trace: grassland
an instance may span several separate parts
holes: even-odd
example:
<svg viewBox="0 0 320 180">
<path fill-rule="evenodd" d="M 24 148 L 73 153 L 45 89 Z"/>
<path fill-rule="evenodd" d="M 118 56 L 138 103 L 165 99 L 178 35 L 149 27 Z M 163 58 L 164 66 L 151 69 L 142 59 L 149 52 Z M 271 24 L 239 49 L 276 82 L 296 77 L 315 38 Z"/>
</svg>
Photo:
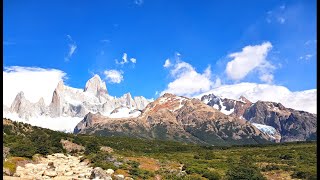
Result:
<svg viewBox="0 0 320 180">
<path fill-rule="evenodd" d="M 317 179 L 316 162 L 316 142 L 300 142 L 260 145 L 232 146 L 201 146 L 194 144 L 186 144 L 175 142 L 167 141 L 136 139 L 125 137 L 108 137 L 68 134 L 31 126 L 26 124 L 13 122 L 5 122 L 3 132 L 3 145 L 10 148 L 10 158 L 17 157 L 23 157 L 31 159 L 34 154 L 42 154 L 44 155 L 59 152 L 65 152 L 60 143 L 60 139 L 66 139 L 86 147 L 85 152 L 74 152 L 85 154 L 85 158 L 89 159 L 94 166 L 98 166 L 105 169 L 110 168 L 116 170 L 116 173 L 129 175 L 136 179 L 154 179 L 157 177 L 164 179 L 270 179 Z M 108 153 L 100 151 L 100 146 L 108 146 L 113 148 L 114 152 Z M 8 164 L 11 170 L 14 170 L 11 160 Z M 116 166 L 114 161 L 119 162 Z M 109 159 L 116 159 L 112 161 Z"/>
</svg>

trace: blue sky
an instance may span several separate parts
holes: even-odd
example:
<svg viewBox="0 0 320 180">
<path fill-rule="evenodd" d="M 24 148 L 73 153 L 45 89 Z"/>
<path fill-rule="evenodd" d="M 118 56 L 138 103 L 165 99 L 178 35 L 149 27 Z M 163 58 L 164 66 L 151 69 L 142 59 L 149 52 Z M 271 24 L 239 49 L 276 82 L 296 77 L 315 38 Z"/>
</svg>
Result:
<svg viewBox="0 0 320 180">
<path fill-rule="evenodd" d="M 129 91 L 133 96 L 142 95 L 148 98 L 154 98 L 161 92 L 184 89 L 180 84 L 188 80 L 199 81 L 195 86 L 200 85 L 194 92 L 199 93 L 222 84 L 233 84 L 243 82 L 266 83 L 284 86 L 293 91 L 299 91 L 316 88 L 316 0 L 301 0 L 281 1 L 277 0 L 245 1 L 199 1 L 140 0 L 68 1 L 40 1 L 4 0 L 4 32 L 3 36 L 4 52 L 4 67 L 15 66 L 59 69 L 67 74 L 66 84 L 78 88 L 83 88 L 87 80 L 95 74 L 99 74 L 106 82 L 110 95 L 119 96 Z M 121 78 L 113 76 L 110 69 L 121 73 Z M 231 70 L 227 71 L 228 63 L 235 61 Z M 127 62 L 121 64 L 124 53 L 127 54 Z M 164 63 L 169 58 L 171 66 L 164 67 Z M 252 65 L 243 72 L 242 67 L 248 64 Z M 136 63 L 131 62 L 131 58 L 136 58 Z M 260 49 L 262 54 L 256 53 Z M 106 78 L 107 74 L 113 77 Z M 243 49 L 250 46 L 247 51 Z M 232 56 L 235 52 L 239 55 Z"/>
</svg>

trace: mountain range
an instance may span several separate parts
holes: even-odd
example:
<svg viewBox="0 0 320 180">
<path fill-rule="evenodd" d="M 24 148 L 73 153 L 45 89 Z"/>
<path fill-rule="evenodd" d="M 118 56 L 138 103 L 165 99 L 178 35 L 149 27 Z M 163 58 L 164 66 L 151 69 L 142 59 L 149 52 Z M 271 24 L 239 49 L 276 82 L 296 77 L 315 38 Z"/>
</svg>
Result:
<svg viewBox="0 0 320 180">
<path fill-rule="evenodd" d="M 106 85 L 97 74 L 86 82 L 84 89 L 79 89 L 66 86 L 61 80 L 58 84 L 53 93 L 51 103 L 47 106 L 42 97 L 37 103 L 32 103 L 26 99 L 23 92 L 18 93 L 10 107 L 4 107 L 4 116 L 14 120 L 17 120 L 31 123 L 55 130 L 59 130 L 71 132 L 77 123 L 89 112 L 94 113 L 98 112 L 109 117 L 135 117 L 139 115 L 141 110 L 146 107 L 146 105 L 151 101 L 141 96 L 132 97 L 130 93 L 125 94 L 118 98 L 109 95 Z M 41 119 L 48 121 L 57 121 L 62 120 L 59 127 L 50 127 L 50 122 L 48 125 L 42 124 Z M 65 122 L 69 121 L 73 123 Z"/>
<path fill-rule="evenodd" d="M 61 81 L 53 92 L 51 103 L 46 105 L 42 97 L 37 103 L 32 103 L 25 98 L 23 92 L 18 93 L 10 107 L 4 107 L 4 117 L 56 130 L 78 133 L 92 134 L 110 136 L 131 136 L 140 138 L 170 140 L 211 145 L 242 144 L 255 144 L 259 143 L 316 140 L 317 115 L 309 112 L 287 108 L 280 103 L 260 100 L 252 102 L 242 95 L 237 99 L 226 98 L 210 93 L 204 94 L 195 98 L 190 98 L 167 93 L 153 101 L 147 99 L 141 96 L 133 97 L 128 93 L 118 98 L 109 95 L 106 85 L 99 76 L 95 75 L 88 81 L 83 89 L 78 89 L 67 86 Z M 52 127 L 49 122 L 58 122 L 62 122 L 56 127 Z"/>
</svg>

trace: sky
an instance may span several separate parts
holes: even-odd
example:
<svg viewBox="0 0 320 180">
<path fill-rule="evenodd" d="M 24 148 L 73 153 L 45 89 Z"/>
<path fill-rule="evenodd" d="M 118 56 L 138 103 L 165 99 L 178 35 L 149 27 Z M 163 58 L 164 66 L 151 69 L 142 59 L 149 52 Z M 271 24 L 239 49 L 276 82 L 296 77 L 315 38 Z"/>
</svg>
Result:
<svg viewBox="0 0 320 180">
<path fill-rule="evenodd" d="M 79 0 L 31 1 L 15 0 L 4 0 L 3 7 L 3 52 L 4 80 L 7 88 L 3 94 L 14 93 L 19 90 L 33 91 L 35 97 L 43 92 L 51 95 L 58 82 L 62 79 L 66 85 L 77 88 L 84 88 L 86 81 L 96 73 L 106 82 L 109 93 L 118 97 L 128 92 L 135 96 L 143 96 L 150 99 L 155 98 L 166 92 L 187 96 L 194 96 L 225 85 L 235 85 L 243 83 L 267 84 L 271 86 L 282 86 L 293 92 L 316 89 L 316 0 L 266 0 L 256 1 L 252 0 L 240 1 L 229 0 L 221 1 L 206 0 L 201 2 L 193 0 L 176 1 L 162 0 L 99 0 L 95 1 Z"/>
</svg>

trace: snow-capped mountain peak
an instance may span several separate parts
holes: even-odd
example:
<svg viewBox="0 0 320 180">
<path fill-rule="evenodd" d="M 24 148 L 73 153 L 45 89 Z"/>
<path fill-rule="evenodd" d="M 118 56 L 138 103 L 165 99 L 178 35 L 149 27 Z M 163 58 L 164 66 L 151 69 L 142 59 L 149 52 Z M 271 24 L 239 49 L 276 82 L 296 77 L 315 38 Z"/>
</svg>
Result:
<svg viewBox="0 0 320 180">
<path fill-rule="evenodd" d="M 101 94 L 108 94 L 107 87 L 106 88 L 106 83 L 101 80 L 100 76 L 96 74 L 92 78 L 87 81 L 84 89 L 84 92 L 89 92 L 95 95 L 96 96 L 100 95 Z"/>
<path fill-rule="evenodd" d="M 130 93 L 125 94 L 119 98 L 114 97 L 109 95 L 105 84 L 97 74 L 90 79 L 87 82 L 84 90 L 70 87 L 64 84 L 63 81 L 60 81 L 54 91 L 52 97 L 50 105 L 45 105 L 43 98 L 36 103 L 32 103 L 26 99 L 23 92 L 18 93 L 10 108 L 4 109 L 4 117 L 9 117 L 14 118 L 11 120 L 23 121 L 32 124 L 40 124 L 34 122 L 39 122 L 39 119 L 50 120 L 57 122 L 64 122 L 56 120 L 61 118 L 73 120 L 72 123 L 65 123 L 68 125 L 73 125 L 87 114 L 90 112 L 93 113 L 100 113 L 106 116 L 129 117 L 140 115 L 138 111 L 144 109 L 150 101 L 141 96 L 136 97 L 132 97 Z M 61 124 L 61 130 L 69 129 L 73 129 L 73 127 L 67 127 L 63 124 Z M 55 130 L 58 125 L 53 125 Z M 118 108 L 118 114 L 114 110 Z M 51 124 L 53 122 L 47 122 Z M 42 125 L 46 123 L 40 123 Z"/>
</svg>

